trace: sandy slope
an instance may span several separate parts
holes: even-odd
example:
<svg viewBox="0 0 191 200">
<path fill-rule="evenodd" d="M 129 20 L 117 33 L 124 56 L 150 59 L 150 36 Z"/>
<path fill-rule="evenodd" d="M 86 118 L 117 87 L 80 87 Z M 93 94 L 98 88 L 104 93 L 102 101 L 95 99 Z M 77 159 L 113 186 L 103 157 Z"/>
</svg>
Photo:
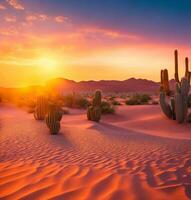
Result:
<svg viewBox="0 0 191 200">
<path fill-rule="evenodd" d="M 16 108 L 3 106 L 0 111 L 0 199 L 44 199 L 62 199 L 66 200 L 75 199 L 92 200 L 96 199 L 103 200 L 111 199 L 116 200 L 130 199 L 141 200 L 155 199 L 159 200 L 168 199 L 177 199 L 182 200 L 191 198 L 191 139 L 191 124 L 178 125 L 174 122 L 165 119 L 161 114 L 158 106 L 119 107 L 116 115 L 103 117 L 102 123 L 98 124 L 87 121 L 84 111 L 73 110 L 71 114 L 63 117 L 61 134 L 56 136 L 50 136 L 44 123 L 35 121 L 32 116 Z M 153 136 L 148 134 L 155 134 L 158 136 Z"/>
</svg>

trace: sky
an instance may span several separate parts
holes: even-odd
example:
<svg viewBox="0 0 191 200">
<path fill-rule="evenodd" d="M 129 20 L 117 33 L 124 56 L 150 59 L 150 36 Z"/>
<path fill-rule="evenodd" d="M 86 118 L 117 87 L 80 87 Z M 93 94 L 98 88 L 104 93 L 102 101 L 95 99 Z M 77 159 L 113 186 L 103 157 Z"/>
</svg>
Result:
<svg viewBox="0 0 191 200">
<path fill-rule="evenodd" d="M 180 57 L 180 73 L 183 74 L 184 66 L 184 57 L 191 55 L 191 14 L 190 10 L 191 4 L 191 0 L 155 0 L 151 1 L 141 0 L 31 0 L 0 0 L 0 71 L 1 77 L 0 82 L 0 86 L 7 87 L 16 87 L 41 84 L 45 84 L 47 80 L 54 78 L 61 77 L 78 81 L 85 80 L 124 80 L 131 77 L 142 78 L 159 81 L 161 68 L 168 68 L 171 79 L 174 73 L 174 62 L 173 53 L 174 49 L 178 49 Z"/>
</svg>

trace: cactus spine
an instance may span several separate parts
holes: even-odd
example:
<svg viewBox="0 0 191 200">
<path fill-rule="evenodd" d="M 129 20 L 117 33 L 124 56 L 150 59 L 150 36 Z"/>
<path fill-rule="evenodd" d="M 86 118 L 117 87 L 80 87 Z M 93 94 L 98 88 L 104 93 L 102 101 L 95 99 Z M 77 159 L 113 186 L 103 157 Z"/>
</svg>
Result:
<svg viewBox="0 0 191 200">
<path fill-rule="evenodd" d="M 99 122 L 101 118 L 101 91 L 97 90 L 95 93 L 93 100 L 92 106 L 89 106 L 87 112 L 87 116 L 88 120 L 95 121 L 95 122 Z"/>
<path fill-rule="evenodd" d="M 45 118 L 45 116 L 47 112 L 48 104 L 47 99 L 43 96 L 38 96 L 37 98 L 35 111 L 34 112 L 34 116 L 36 120 L 44 120 Z"/>
<path fill-rule="evenodd" d="M 56 133 L 57 135 L 60 129 L 60 122 L 62 118 L 62 114 L 57 106 L 53 105 L 50 105 L 49 110 L 46 116 L 45 121 L 49 129 L 51 134 L 55 135 Z"/>
</svg>

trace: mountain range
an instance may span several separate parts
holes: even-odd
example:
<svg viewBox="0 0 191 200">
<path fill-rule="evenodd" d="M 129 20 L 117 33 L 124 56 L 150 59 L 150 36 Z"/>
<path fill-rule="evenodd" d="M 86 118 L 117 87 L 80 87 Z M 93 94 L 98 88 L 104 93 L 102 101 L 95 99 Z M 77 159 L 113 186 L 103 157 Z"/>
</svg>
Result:
<svg viewBox="0 0 191 200">
<path fill-rule="evenodd" d="M 56 78 L 58 79 L 53 79 L 47 82 L 47 85 L 50 90 L 54 91 L 58 91 L 61 93 L 76 92 L 83 93 L 88 92 L 92 92 L 98 89 L 102 90 L 104 92 L 110 93 L 115 92 L 113 93 L 119 92 L 117 93 L 130 92 L 146 92 L 153 93 L 159 91 L 160 84 L 159 82 L 155 82 L 151 80 L 143 79 L 138 79 L 132 78 L 125 80 L 121 81 L 117 80 L 113 80 L 87 81 L 82 81 L 78 82 L 71 80 L 60 78 Z M 174 85 L 174 80 L 170 80 L 170 85 Z"/>
</svg>

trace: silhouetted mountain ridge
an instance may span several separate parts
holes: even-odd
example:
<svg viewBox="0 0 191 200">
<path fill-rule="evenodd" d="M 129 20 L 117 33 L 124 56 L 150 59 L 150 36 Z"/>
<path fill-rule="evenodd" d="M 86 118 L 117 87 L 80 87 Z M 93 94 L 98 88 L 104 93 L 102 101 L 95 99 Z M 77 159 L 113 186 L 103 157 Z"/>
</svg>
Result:
<svg viewBox="0 0 191 200">
<path fill-rule="evenodd" d="M 81 81 L 77 82 L 72 80 L 61 78 L 56 78 L 58 79 L 53 79 L 47 82 L 47 86 L 52 90 L 54 90 L 62 92 L 91 92 L 97 89 L 99 89 L 103 91 L 104 92 L 157 92 L 159 89 L 160 84 L 157 82 L 151 81 L 153 80 L 131 78 L 126 80 L 102 80 L 96 81 L 92 80 L 86 81 Z"/>
</svg>

